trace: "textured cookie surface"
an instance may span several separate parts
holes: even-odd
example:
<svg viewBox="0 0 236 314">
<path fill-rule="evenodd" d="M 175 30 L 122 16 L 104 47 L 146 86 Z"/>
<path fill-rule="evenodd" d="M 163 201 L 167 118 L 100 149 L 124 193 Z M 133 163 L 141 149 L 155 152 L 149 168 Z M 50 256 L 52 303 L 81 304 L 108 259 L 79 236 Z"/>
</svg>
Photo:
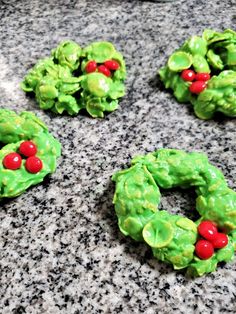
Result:
<svg viewBox="0 0 236 314">
<path fill-rule="evenodd" d="M 124 81 L 126 74 L 125 63 L 122 56 L 110 42 L 96 42 L 91 44 L 83 49 L 76 43 L 72 41 L 66 41 L 59 44 L 59 46 L 51 51 L 51 57 L 40 60 L 28 73 L 21 84 L 22 89 L 26 92 L 34 92 L 38 103 L 41 109 L 47 110 L 49 109 L 56 113 L 61 114 L 65 112 L 71 115 L 75 115 L 82 109 L 86 109 L 89 114 L 93 117 L 103 117 L 105 112 L 111 112 L 118 108 L 118 99 L 125 95 Z"/>
<path fill-rule="evenodd" d="M 191 102 L 194 108 L 195 114 L 202 119 L 208 119 L 212 118 L 215 112 L 220 112 L 230 117 L 236 117 L 236 88 L 235 84 L 236 78 L 236 32 L 228 29 L 221 33 L 211 30 L 205 30 L 201 36 L 193 36 L 186 40 L 184 44 L 172 54 L 169 58 L 166 66 L 160 69 L 159 74 L 166 88 L 172 89 L 176 98 L 180 102 Z"/>
<path fill-rule="evenodd" d="M 113 176 L 113 180 L 117 183 L 114 198 L 115 210 L 118 217 L 119 228 L 124 235 L 128 235 L 138 241 L 144 241 L 152 248 L 154 256 L 160 260 L 173 264 L 174 269 L 188 268 L 188 273 L 199 276 L 215 270 L 218 262 L 233 260 L 236 244 L 235 240 L 236 224 L 236 192 L 229 188 L 221 171 L 210 164 L 205 154 L 199 153 L 187 153 L 183 151 L 171 149 L 161 149 L 143 156 L 133 158 L 131 168 L 117 172 Z M 201 216 L 199 220 L 194 222 L 179 215 L 173 215 L 164 210 L 158 212 L 158 206 L 160 202 L 160 193 L 159 188 L 168 189 L 177 187 L 184 189 L 194 187 L 197 195 L 196 208 Z M 210 221 L 220 229 L 228 233 L 227 238 L 228 243 L 216 250 L 205 260 L 200 259 L 196 254 L 197 240 L 201 238 L 198 232 L 198 226 L 203 221 Z M 203 253 L 207 252 L 203 248 Z"/>
<path fill-rule="evenodd" d="M 60 154 L 61 148 L 60 144 L 49 132 L 44 123 L 31 112 L 23 112 L 18 115 L 13 111 L 2 109 L 0 109 L 0 141 L 3 146 L 0 151 L 0 198 L 7 197 L 13 197 L 18 195 L 25 191 L 29 187 L 43 181 L 44 177 L 48 174 L 54 172 L 56 168 L 56 161 Z M 19 149 L 22 142 L 31 140 L 37 147 L 37 152 L 36 156 L 42 161 L 43 167 L 38 173 L 32 173 L 28 171 L 26 166 L 27 158 L 22 158 L 22 162 L 20 168 L 14 170 L 4 167 L 4 157 L 5 157 L 12 153 L 19 153 Z"/>
</svg>

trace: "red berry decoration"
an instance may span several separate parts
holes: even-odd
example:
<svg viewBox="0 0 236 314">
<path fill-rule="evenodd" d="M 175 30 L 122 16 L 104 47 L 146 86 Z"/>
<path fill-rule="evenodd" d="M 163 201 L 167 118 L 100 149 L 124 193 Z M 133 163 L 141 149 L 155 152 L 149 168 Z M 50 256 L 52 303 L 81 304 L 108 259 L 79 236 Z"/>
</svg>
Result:
<svg viewBox="0 0 236 314">
<path fill-rule="evenodd" d="M 204 221 L 199 224 L 198 229 L 199 234 L 204 238 L 210 241 L 214 240 L 218 232 L 216 225 L 213 222 L 209 221 Z"/>
<path fill-rule="evenodd" d="M 104 65 L 110 70 L 114 70 L 112 71 L 119 69 L 120 66 L 118 62 L 114 60 L 108 60 L 104 62 Z"/>
<path fill-rule="evenodd" d="M 206 240 L 199 240 L 196 244 L 195 248 L 195 252 L 197 256 L 201 259 L 207 259 L 211 257 L 214 253 L 214 248 L 211 242 L 210 242 Z"/>
<path fill-rule="evenodd" d="M 210 78 L 210 74 L 208 73 L 197 73 L 195 77 L 195 80 L 198 81 L 208 81 Z"/>
<path fill-rule="evenodd" d="M 24 156 L 28 157 L 36 155 L 37 151 L 37 148 L 35 144 L 31 141 L 25 141 L 21 143 L 19 149 L 20 154 L 24 155 Z"/>
<path fill-rule="evenodd" d="M 109 69 L 104 65 L 100 65 L 99 67 L 98 65 L 98 72 L 102 73 L 106 76 L 109 77 L 111 76 L 111 73 Z"/>
<path fill-rule="evenodd" d="M 3 162 L 4 167 L 11 170 L 15 170 L 20 168 L 21 166 L 22 160 L 21 156 L 17 153 L 11 152 L 13 153 L 10 153 L 4 157 Z"/>
<path fill-rule="evenodd" d="M 212 242 L 213 247 L 217 249 L 219 249 L 225 247 L 228 243 L 228 238 L 226 234 L 222 233 L 217 233 L 213 241 Z"/>
<path fill-rule="evenodd" d="M 190 92 L 194 94 L 198 94 L 202 92 L 206 87 L 206 82 L 204 81 L 196 81 L 192 83 L 189 87 Z"/>
<path fill-rule="evenodd" d="M 89 61 L 86 65 L 85 69 L 86 73 L 91 73 L 96 71 L 97 67 L 97 63 L 94 61 Z"/>
<path fill-rule="evenodd" d="M 35 156 L 30 156 L 32 157 L 28 157 L 26 160 L 25 166 L 27 171 L 31 173 L 37 173 L 42 169 L 43 165 L 42 160 Z"/>
<path fill-rule="evenodd" d="M 194 71 L 192 70 L 184 69 L 186 70 L 183 70 L 181 74 L 181 78 L 185 81 L 193 81 L 195 79 L 195 75 L 196 75 Z"/>
</svg>

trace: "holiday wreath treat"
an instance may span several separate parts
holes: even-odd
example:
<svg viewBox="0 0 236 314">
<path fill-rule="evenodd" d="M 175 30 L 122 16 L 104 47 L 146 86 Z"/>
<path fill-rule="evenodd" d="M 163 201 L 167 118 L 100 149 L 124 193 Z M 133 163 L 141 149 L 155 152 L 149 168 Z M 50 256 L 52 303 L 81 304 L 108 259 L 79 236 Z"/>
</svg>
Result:
<svg viewBox="0 0 236 314">
<path fill-rule="evenodd" d="M 168 149 L 161 149 L 143 156 L 134 157 L 131 168 L 116 172 L 112 178 L 116 183 L 114 199 L 115 209 L 118 219 L 119 228 L 123 234 L 131 236 L 134 240 L 146 242 L 152 249 L 154 256 L 158 259 L 172 264 L 175 269 L 188 268 L 188 274 L 199 276 L 214 271 L 218 263 L 232 261 L 236 247 L 236 192 L 229 188 L 222 172 L 210 164 L 205 154 L 196 152 L 188 153 L 180 150 Z M 164 210 L 157 210 L 160 202 L 160 193 L 159 188 L 168 189 L 176 187 L 184 189 L 193 187 L 197 193 L 196 208 L 201 217 L 198 221 L 193 221 L 185 217 L 169 213 Z"/>
<path fill-rule="evenodd" d="M 0 198 L 7 197 L 13 197 L 22 193 L 29 187 L 42 181 L 46 175 L 55 171 L 56 167 L 56 160 L 60 155 L 60 143 L 49 133 L 47 128 L 42 121 L 30 112 L 23 112 L 18 115 L 14 112 L 9 110 L 0 109 L 0 141 L 3 146 L 0 151 L 0 188 L 1 186 Z"/>
<path fill-rule="evenodd" d="M 222 33 L 211 30 L 205 30 L 202 36 L 192 36 L 178 49 L 169 57 L 167 64 L 159 71 L 160 77 L 166 88 L 172 89 L 176 98 L 180 102 L 191 102 L 193 106 L 196 115 L 202 119 L 208 119 L 212 118 L 215 112 L 220 112 L 230 117 L 236 117 L 236 32 L 228 29 Z"/>
<path fill-rule="evenodd" d="M 61 115 L 64 111 L 71 115 L 75 115 L 82 109 L 86 109 L 89 114 L 93 117 L 103 117 L 105 112 L 111 112 L 118 108 L 118 99 L 125 94 L 124 80 L 126 75 L 125 63 L 122 56 L 110 42 L 95 42 L 83 49 L 76 43 L 72 41 L 66 41 L 61 43 L 58 47 L 51 52 L 51 57 L 40 60 L 28 73 L 21 84 L 22 89 L 26 92 L 34 92 L 40 107 L 45 110 L 50 110 Z"/>
</svg>

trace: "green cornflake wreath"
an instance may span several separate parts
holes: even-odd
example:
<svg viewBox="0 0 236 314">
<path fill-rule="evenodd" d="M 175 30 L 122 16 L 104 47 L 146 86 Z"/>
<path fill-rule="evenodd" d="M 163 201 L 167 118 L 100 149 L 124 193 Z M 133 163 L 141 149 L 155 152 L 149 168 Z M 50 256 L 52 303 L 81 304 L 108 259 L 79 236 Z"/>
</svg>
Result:
<svg viewBox="0 0 236 314">
<path fill-rule="evenodd" d="M 0 151 L 0 198 L 9 197 L 14 197 L 24 192 L 29 187 L 42 181 L 46 175 L 55 171 L 56 167 L 56 159 L 60 156 L 61 148 L 60 144 L 49 132 L 44 123 L 31 112 L 23 112 L 18 115 L 13 111 L 4 109 L 0 109 L 0 141 L 3 146 Z M 35 151 L 32 153 L 28 144 L 32 145 Z M 26 146 L 22 145 L 20 144 L 26 144 Z"/>
<path fill-rule="evenodd" d="M 115 209 L 118 219 L 119 228 L 124 235 L 132 237 L 135 241 L 143 241 L 151 247 L 154 255 L 158 259 L 174 265 L 174 269 L 188 268 L 187 272 L 191 275 L 198 276 L 214 271 L 217 266 L 218 262 L 227 262 L 233 259 L 236 248 L 236 192 L 229 188 L 221 171 L 209 163 L 205 154 L 196 152 L 188 153 L 180 150 L 170 149 L 160 149 L 144 156 L 138 156 L 133 159 L 131 168 L 116 172 L 112 178 L 116 183 L 114 199 Z M 196 208 L 201 217 L 197 222 L 178 215 L 171 214 L 164 210 L 159 211 L 157 207 L 160 202 L 160 193 L 159 188 L 168 189 L 176 187 L 184 189 L 194 187 L 197 195 Z M 197 256 L 198 246 L 204 242 L 210 242 L 201 239 L 199 233 L 208 239 L 204 234 L 210 230 L 201 231 L 204 225 L 210 224 L 215 229 L 223 230 L 224 234 L 217 231 L 217 236 L 223 235 L 226 240 L 224 246 L 210 243 L 212 252 L 210 257 L 204 248 Z"/>
<path fill-rule="evenodd" d="M 236 117 L 236 33 L 232 30 L 228 29 L 221 33 L 216 31 L 207 29 L 203 33 L 202 37 L 196 36 L 191 37 L 178 49 L 169 57 L 167 65 L 160 69 L 159 74 L 166 88 L 172 89 L 177 100 L 184 103 L 191 102 L 193 106 L 195 114 L 202 119 L 211 119 L 215 112 L 220 112 L 229 117 Z"/>
<path fill-rule="evenodd" d="M 103 117 L 105 112 L 111 112 L 118 108 L 118 99 L 124 96 L 125 92 L 124 82 L 126 75 L 125 63 L 123 57 L 110 42 L 96 42 L 91 44 L 83 49 L 76 43 L 72 41 L 64 41 L 55 49 L 51 50 L 51 57 L 39 61 L 28 73 L 21 84 L 21 88 L 26 92 L 31 92 L 35 93 L 36 99 L 41 109 L 50 110 L 58 114 L 65 112 L 71 115 L 75 115 L 82 109 L 86 109 L 89 114 L 93 117 Z"/>
</svg>

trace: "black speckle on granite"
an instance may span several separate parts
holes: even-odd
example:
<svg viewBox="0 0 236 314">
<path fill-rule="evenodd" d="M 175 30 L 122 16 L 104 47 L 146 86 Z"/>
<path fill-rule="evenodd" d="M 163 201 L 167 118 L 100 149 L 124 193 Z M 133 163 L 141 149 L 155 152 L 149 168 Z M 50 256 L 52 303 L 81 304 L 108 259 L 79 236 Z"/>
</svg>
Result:
<svg viewBox="0 0 236 314">
<path fill-rule="evenodd" d="M 210 121 L 201 121 L 194 116 L 191 106 L 178 104 L 170 93 L 164 89 L 156 76 L 157 69 L 164 65 L 169 54 L 192 34 L 201 34 L 206 27 L 221 30 L 235 27 L 235 1 L 212 0 L 208 1 L 181 0 L 172 2 L 108 0 L 100 1 L 38 0 L 24 1 L 2 0 L 0 4 L 0 107 L 6 107 L 17 111 L 30 110 L 38 114 L 49 127 L 50 131 L 62 142 L 63 150 L 57 171 L 40 185 L 33 187 L 17 198 L 0 202 L 0 314 L 18 313 L 77 314 L 84 313 L 161 314 L 178 313 L 235 313 L 236 303 L 235 287 L 236 283 L 235 261 L 220 266 L 216 272 L 194 280 L 186 277 L 184 271 L 173 271 L 171 267 L 154 259 L 150 249 L 143 244 L 122 236 L 118 229 L 112 202 L 114 186 L 110 178 L 115 171 L 128 167 L 132 155 L 148 153 L 160 147 L 166 147 L 207 152 L 211 162 L 223 171 L 231 187 L 235 188 L 236 163 L 235 144 L 235 120 L 219 116 Z M 101 120 L 82 115 L 73 118 L 68 116 L 57 116 L 39 109 L 34 99 L 27 96 L 20 90 L 19 84 L 25 74 L 39 59 L 47 55 L 63 39 L 72 39 L 84 46 L 96 40 L 111 40 L 126 58 L 128 72 L 126 96 L 121 100 L 119 109 Z M 163 192 L 162 208 L 194 218 L 194 193 L 176 190 Z"/>
</svg>

